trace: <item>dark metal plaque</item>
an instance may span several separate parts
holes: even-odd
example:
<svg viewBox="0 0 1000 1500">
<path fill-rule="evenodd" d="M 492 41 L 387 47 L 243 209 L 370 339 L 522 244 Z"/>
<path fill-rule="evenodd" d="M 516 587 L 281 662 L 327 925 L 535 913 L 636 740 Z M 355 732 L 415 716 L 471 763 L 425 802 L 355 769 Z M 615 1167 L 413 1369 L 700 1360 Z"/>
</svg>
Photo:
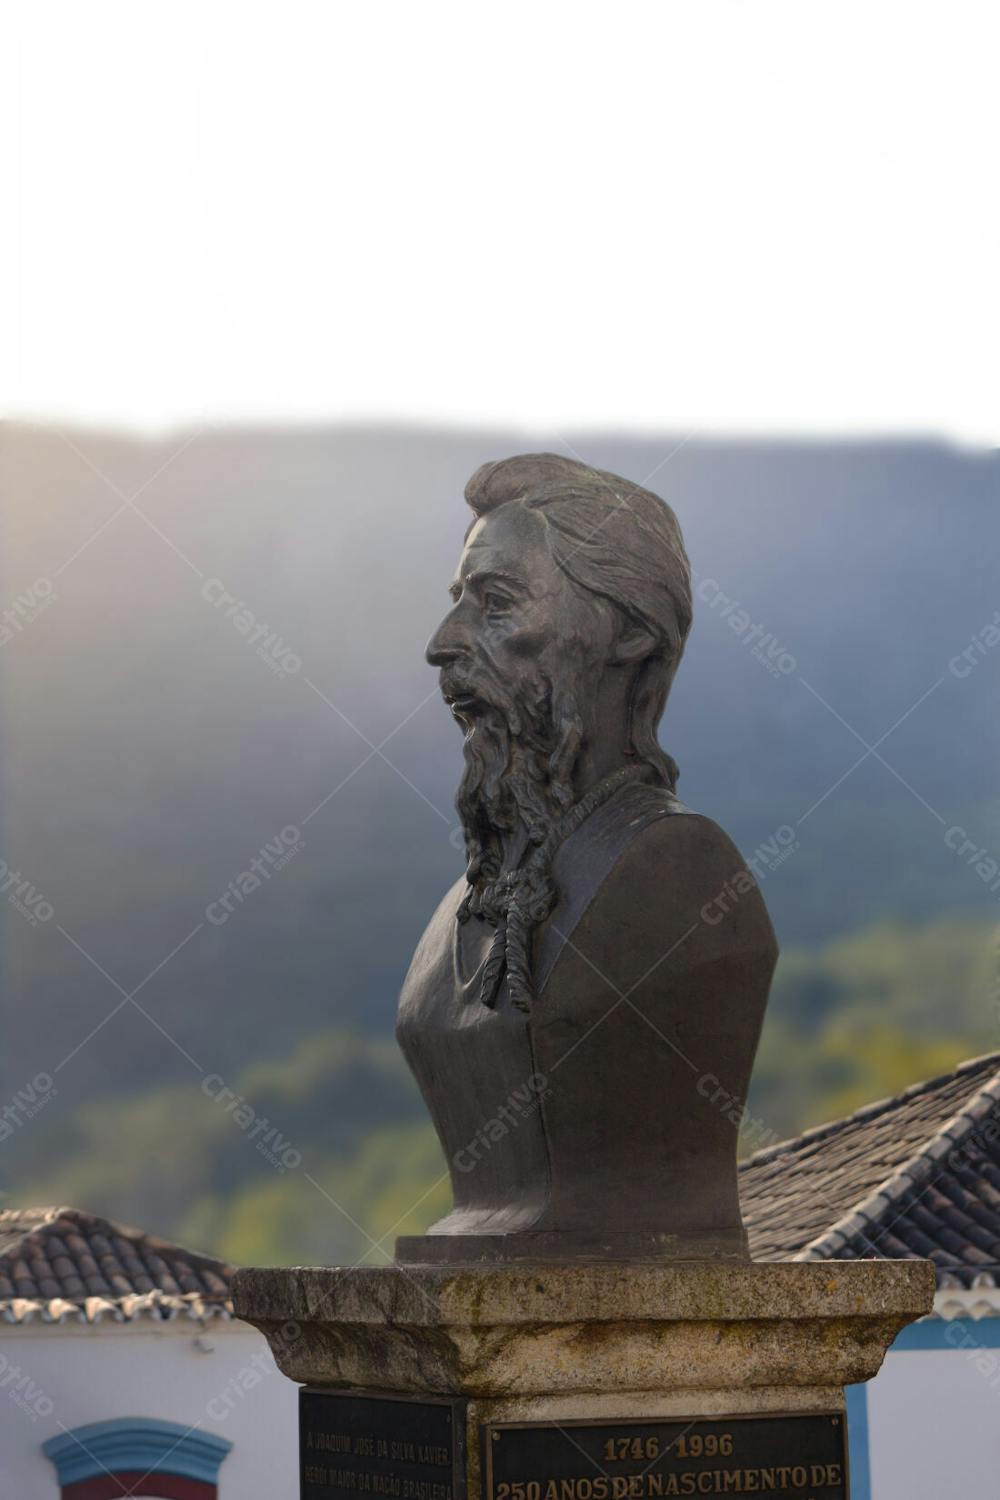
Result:
<svg viewBox="0 0 1000 1500">
<path fill-rule="evenodd" d="M 760 1500 L 849 1500 L 844 1417 L 838 1413 L 722 1419 L 627 1420 L 607 1423 L 483 1424 L 481 1431 L 485 1500 L 659 1500 L 675 1496 L 755 1495 Z"/>
<path fill-rule="evenodd" d="M 385 1497 L 389 1500 L 464 1500 L 463 1421 L 464 1401 L 429 1400 L 307 1388 L 299 1393 L 300 1500 L 365 1500 L 369 1497 Z"/>
</svg>

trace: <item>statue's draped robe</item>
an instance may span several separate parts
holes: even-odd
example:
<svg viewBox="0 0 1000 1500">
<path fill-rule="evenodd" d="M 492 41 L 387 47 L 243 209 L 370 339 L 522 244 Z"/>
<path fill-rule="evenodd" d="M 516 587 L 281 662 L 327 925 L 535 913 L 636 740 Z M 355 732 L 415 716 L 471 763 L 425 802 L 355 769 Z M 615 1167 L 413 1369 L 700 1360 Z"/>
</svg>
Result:
<svg viewBox="0 0 1000 1500">
<path fill-rule="evenodd" d="M 535 1001 L 528 1016 L 512 1007 L 505 983 L 493 1010 L 479 1002 L 480 973 L 494 930 L 481 918 L 456 923 L 465 880 L 448 892 L 423 936 L 403 987 L 396 1033 L 432 1115 L 451 1173 L 455 1208 L 424 1237 L 400 1241 L 400 1257 L 414 1259 L 532 1256 L 745 1254 L 736 1178 L 737 1133 L 778 948 L 759 890 L 734 845 L 712 821 L 688 811 L 665 789 L 632 783 L 592 815 L 559 849 L 552 868 L 559 902 L 534 938 Z"/>
</svg>

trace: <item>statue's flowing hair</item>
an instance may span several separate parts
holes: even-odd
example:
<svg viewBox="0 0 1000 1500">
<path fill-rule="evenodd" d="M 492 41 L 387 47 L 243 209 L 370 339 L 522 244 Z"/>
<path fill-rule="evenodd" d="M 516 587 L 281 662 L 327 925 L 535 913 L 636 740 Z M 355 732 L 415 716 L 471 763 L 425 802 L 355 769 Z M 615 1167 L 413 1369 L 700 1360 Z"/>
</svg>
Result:
<svg viewBox="0 0 1000 1500">
<path fill-rule="evenodd" d="M 625 782 L 641 775 L 674 791 L 678 774 L 676 763 L 658 744 L 657 729 L 691 624 L 690 568 L 675 515 L 659 497 L 610 474 L 554 454 L 523 455 L 481 467 L 468 483 L 464 496 L 478 518 L 515 500 L 538 512 L 546 522 L 553 559 L 584 593 L 605 600 L 647 632 L 655 644 L 636 670 L 628 711 L 625 767 L 574 803 L 573 773 L 583 740 L 578 695 L 594 665 L 588 661 L 587 640 L 566 641 L 552 679 L 539 675 L 511 692 L 493 666 L 487 646 L 467 668 L 488 708 L 466 739 L 466 769 L 456 802 L 466 836 L 468 892 L 459 910 L 459 920 L 481 915 L 497 929 L 482 975 L 480 995 L 485 1004 L 494 1005 L 505 971 L 513 1004 L 527 1011 L 532 998 L 531 943 L 534 930 L 548 916 L 557 898 L 550 865 L 560 843 Z M 501 873 L 504 842 L 520 826 L 527 834 L 528 848 L 517 870 Z M 460 684 L 464 668 L 456 665 L 449 673 Z"/>
</svg>

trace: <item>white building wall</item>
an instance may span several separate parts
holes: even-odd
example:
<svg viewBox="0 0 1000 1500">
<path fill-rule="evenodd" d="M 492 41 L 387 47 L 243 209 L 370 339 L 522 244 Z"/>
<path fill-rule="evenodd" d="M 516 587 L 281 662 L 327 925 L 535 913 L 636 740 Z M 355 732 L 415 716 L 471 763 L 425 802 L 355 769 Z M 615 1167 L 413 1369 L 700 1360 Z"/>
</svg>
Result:
<svg viewBox="0 0 1000 1500">
<path fill-rule="evenodd" d="M 0 1326 L 0 1500 L 58 1500 L 56 1469 L 40 1451 L 44 1440 L 87 1423 L 129 1417 L 153 1417 L 199 1428 L 234 1444 L 219 1471 L 219 1500 L 280 1500 L 297 1495 L 297 1387 L 278 1372 L 263 1337 L 242 1323 L 219 1320 L 202 1325 L 185 1319 L 166 1324 L 142 1318 L 133 1324 Z M 1000 1496 L 1000 1317 L 977 1321 L 929 1321 L 904 1331 L 875 1380 L 853 1390 L 851 1406 L 852 1500 L 980 1500 Z"/>
<path fill-rule="evenodd" d="M 43 1441 L 87 1423 L 133 1416 L 153 1417 L 203 1429 L 234 1444 L 219 1471 L 219 1500 L 277 1500 L 297 1494 L 297 1387 L 278 1372 L 264 1338 L 244 1324 L 217 1319 L 202 1325 L 187 1319 L 166 1323 L 143 1318 L 131 1324 L 0 1325 L 0 1498 L 9 1500 L 57 1500 L 59 1492 L 55 1468 L 40 1450 Z"/>
<path fill-rule="evenodd" d="M 904 1331 L 876 1378 L 867 1384 L 867 1477 L 856 1460 L 857 1417 L 849 1426 L 852 1438 L 852 1500 L 980 1500 L 1000 1496 L 1000 1319 L 991 1318 L 978 1321 L 929 1321 Z"/>
</svg>

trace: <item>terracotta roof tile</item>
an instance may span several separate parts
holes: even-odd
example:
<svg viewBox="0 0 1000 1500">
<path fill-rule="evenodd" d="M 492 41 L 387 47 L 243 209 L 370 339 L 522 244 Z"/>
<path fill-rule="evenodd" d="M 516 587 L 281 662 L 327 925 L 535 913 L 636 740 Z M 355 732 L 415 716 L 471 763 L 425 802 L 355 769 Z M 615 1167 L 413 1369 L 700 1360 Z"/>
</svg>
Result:
<svg viewBox="0 0 1000 1500">
<path fill-rule="evenodd" d="M 1000 1281 L 1000 1052 L 963 1063 L 956 1070 L 752 1156 L 740 1169 L 741 1200 L 755 1259 L 900 1258 L 931 1257 L 951 1286 L 983 1285 L 982 1273 Z"/>
<path fill-rule="evenodd" d="M 12 1322 L 36 1315 L 56 1321 L 73 1314 L 92 1322 L 102 1315 L 129 1317 L 142 1313 L 168 1317 L 182 1311 L 200 1317 L 231 1313 L 230 1288 L 232 1269 L 223 1262 L 73 1208 L 38 1208 L 24 1210 L 0 1209 L 0 1317 Z"/>
</svg>

